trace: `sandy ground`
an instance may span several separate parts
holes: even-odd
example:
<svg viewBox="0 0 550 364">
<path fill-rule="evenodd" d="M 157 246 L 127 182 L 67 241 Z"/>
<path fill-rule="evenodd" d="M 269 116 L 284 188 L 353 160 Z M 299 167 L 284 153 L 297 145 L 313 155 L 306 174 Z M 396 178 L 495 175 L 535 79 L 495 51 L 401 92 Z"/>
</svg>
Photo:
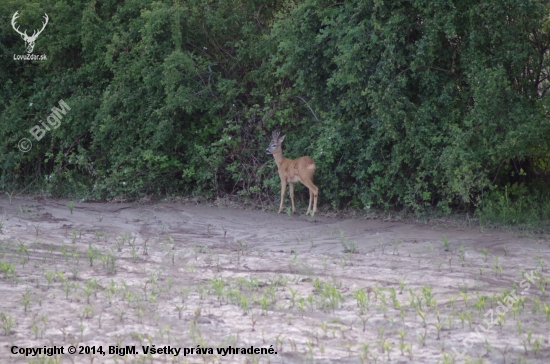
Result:
<svg viewBox="0 0 550 364">
<path fill-rule="evenodd" d="M 341 219 L 325 216 L 307 217 L 224 207 L 173 203 L 143 205 L 76 202 L 71 212 L 70 201 L 0 196 L 0 363 L 72 363 L 173 362 L 184 363 L 462 363 L 550 363 L 550 302 L 546 289 L 550 256 L 547 236 L 520 236 L 504 231 L 439 226 L 372 219 Z M 63 347 L 64 354 L 28 356 L 11 352 L 34 348 L 48 348 Z M 153 347 L 172 350 L 171 354 L 144 352 Z M 77 354 L 67 354 L 71 345 L 77 348 Z M 224 350 L 238 347 L 238 353 Z"/>
</svg>

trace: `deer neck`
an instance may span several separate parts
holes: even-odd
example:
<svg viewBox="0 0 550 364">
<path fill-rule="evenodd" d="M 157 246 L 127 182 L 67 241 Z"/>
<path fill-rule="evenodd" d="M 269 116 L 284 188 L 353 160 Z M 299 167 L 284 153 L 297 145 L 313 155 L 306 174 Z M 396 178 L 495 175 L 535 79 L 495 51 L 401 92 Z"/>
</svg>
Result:
<svg viewBox="0 0 550 364">
<path fill-rule="evenodd" d="M 283 153 L 281 149 L 277 150 L 273 153 L 273 156 L 275 160 L 277 166 L 280 166 L 283 162 L 285 159 L 283 155 Z"/>
</svg>

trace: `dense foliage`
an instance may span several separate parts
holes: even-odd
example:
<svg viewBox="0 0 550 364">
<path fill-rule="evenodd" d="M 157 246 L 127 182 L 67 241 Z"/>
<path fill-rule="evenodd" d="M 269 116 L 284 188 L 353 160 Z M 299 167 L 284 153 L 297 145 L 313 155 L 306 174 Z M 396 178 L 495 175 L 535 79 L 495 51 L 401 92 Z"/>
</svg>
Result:
<svg viewBox="0 0 550 364">
<path fill-rule="evenodd" d="M 263 153 L 272 130 L 287 132 L 285 147 L 287 158 L 308 154 L 318 163 L 316 182 L 320 188 L 320 202 L 338 207 L 348 203 L 357 207 L 408 207 L 417 212 L 434 205 L 446 212 L 453 207 L 498 206 L 511 189 L 520 196 L 546 196 L 550 132 L 549 95 L 550 4 L 537 0 L 441 1 L 409 0 L 405 1 L 247 0 L 116 1 L 54 0 L 41 1 L 19 0 L 0 3 L 0 52 L 3 58 L 0 68 L 0 188 L 6 190 L 34 187 L 60 195 L 84 195 L 90 198 L 136 197 L 146 194 L 198 194 L 209 197 L 232 192 L 255 198 L 276 195 L 279 184 L 272 159 Z M 63 99 L 71 108 L 58 128 L 49 132 L 25 154 L 18 149 L 18 142 Z M 39 29 L 45 12 L 51 20 L 37 40 L 34 53 L 47 55 L 47 61 L 15 61 L 12 55 L 25 53 L 24 43 L 11 26 L 11 16 L 19 10 L 21 28 Z"/>
</svg>

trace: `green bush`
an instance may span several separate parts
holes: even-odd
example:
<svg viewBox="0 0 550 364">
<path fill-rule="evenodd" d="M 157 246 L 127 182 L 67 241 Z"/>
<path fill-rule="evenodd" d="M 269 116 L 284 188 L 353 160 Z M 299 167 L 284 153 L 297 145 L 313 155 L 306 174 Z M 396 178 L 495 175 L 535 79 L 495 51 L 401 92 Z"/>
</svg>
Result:
<svg viewBox="0 0 550 364">
<path fill-rule="evenodd" d="M 548 96 L 550 66 L 546 50 L 550 47 L 549 5 L 543 2 L 521 1 L 356 1 L 301 0 L 291 1 L 243 0 L 213 1 L 186 0 L 177 2 L 142 0 L 129 2 L 49 0 L 38 3 L 11 0 L 0 4 L 0 50 L 4 56 L 24 52 L 22 39 L 11 29 L 10 18 L 17 9 L 21 14 L 19 21 L 29 28 L 40 26 L 43 13 L 48 13 L 51 21 L 36 42 L 35 53 L 46 54 L 48 61 L 26 63 L 7 59 L 0 70 L 0 190 L 43 190 L 56 195 L 74 195 L 97 199 L 120 197 L 136 198 L 145 194 L 189 194 L 212 197 L 230 193 L 260 201 L 278 198 L 279 181 L 272 158 L 263 154 L 272 130 L 286 132 L 285 151 L 287 157 L 311 156 L 317 163 L 316 183 L 320 189 L 320 203 L 338 208 L 346 204 L 358 208 L 405 208 L 418 212 L 435 207 L 444 213 L 456 208 L 471 210 L 480 207 L 481 216 L 519 223 L 523 213 L 503 210 L 525 211 L 529 201 L 547 194 L 547 162 L 550 130 Z M 72 107 L 59 128 L 51 131 L 27 153 L 20 153 L 16 143 L 62 99 Z M 513 161 L 524 171 L 525 177 L 503 167 Z M 508 191 L 514 184 L 528 188 L 517 196 Z M 546 216 L 541 209 L 535 215 Z"/>
<path fill-rule="evenodd" d="M 485 224 L 490 223 L 495 223 L 505 225 L 520 225 L 528 227 L 540 227 L 542 221 L 542 226 L 546 227 L 550 218 L 550 197 L 547 192 L 545 193 L 535 190 L 531 190 L 523 184 L 514 183 L 506 185 L 502 190 L 495 190 L 488 193 L 476 214 L 480 218 L 480 222 Z"/>
</svg>

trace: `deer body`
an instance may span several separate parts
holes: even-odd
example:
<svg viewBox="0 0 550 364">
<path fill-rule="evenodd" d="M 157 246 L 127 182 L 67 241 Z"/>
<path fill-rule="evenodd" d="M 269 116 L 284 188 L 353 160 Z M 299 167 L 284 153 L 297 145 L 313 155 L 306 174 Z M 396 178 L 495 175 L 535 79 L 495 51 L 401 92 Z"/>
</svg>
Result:
<svg viewBox="0 0 550 364">
<path fill-rule="evenodd" d="M 316 167 L 315 163 L 310 157 L 306 156 L 300 157 L 296 159 L 288 159 L 284 157 L 282 149 L 282 142 L 286 136 L 279 137 L 280 133 L 274 132 L 272 139 L 266 151 L 267 154 L 272 154 L 276 163 L 281 182 L 281 199 L 279 213 L 283 210 L 284 195 L 286 191 L 286 185 L 288 182 L 290 189 L 290 194 L 292 206 L 292 213 L 296 212 L 294 200 L 294 183 L 300 182 L 308 188 L 310 193 L 310 198 L 307 213 L 309 214 L 313 204 L 312 217 L 317 212 L 318 189 L 313 183 L 313 179 Z"/>
</svg>

